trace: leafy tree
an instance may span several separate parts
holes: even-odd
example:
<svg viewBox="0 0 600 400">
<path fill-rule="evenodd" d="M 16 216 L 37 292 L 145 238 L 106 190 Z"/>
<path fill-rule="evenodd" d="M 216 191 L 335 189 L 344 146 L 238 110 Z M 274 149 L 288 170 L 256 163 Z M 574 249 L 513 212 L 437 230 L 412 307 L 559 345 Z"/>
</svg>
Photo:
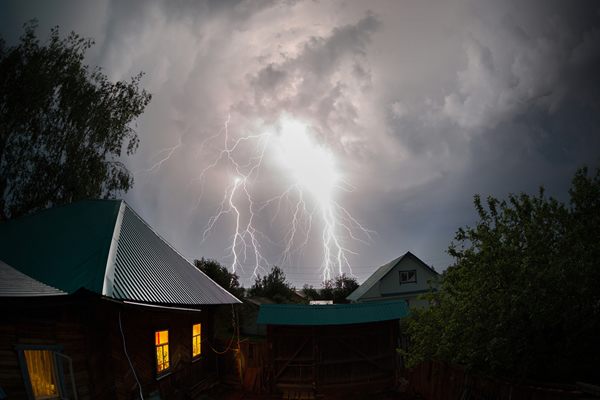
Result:
<svg viewBox="0 0 600 400">
<path fill-rule="evenodd" d="M 229 271 L 226 267 L 221 265 L 218 261 L 210 259 L 200 258 L 193 261 L 194 266 L 204 273 L 223 288 L 244 303 L 238 306 L 238 322 L 242 327 L 250 317 L 252 306 L 244 302 L 244 297 L 245 289 L 239 283 L 239 278 L 237 274 Z M 215 319 L 216 327 L 215 332 L 223 330 L 229 330 L 233 331 L 235 325 L 232 307 L 222 306 L 218 308 Z"/>
<path fill-rule="evenodd" d="M 197 259 L 193 261 L 194 266 L 204 273 L 223 288 L 240 300 L 244 298 L 245 289 L 239 285 L 239 277 L 236 273 L 230 272 L 226 267 L 221 265 L 218 261 L 202 257 L 200 260 Z"/>
<path fill-rule="evenodd" d="M 305 284 L 303 287 L 302 291 L 306 297 L 310 300 L 321 300 L 321 296 L 319 292 L 320 291 L 316 289 L 311 285 Z"/>
<path fill-rule="evenodd" d="M 112 84 L 98 67 L 90 70 L 83 62 L 86 50 L 93 45 L 93 39 L 84 39 L 72 32 L 66 39 L 60 39 L 58 27 L 52 30 L 46 42 L 40 43 L 35 34 L 37 21 L 33 20 L 23 26 L 25 31 L 18 45 L 9 48 L 0 37 L 0 222 L 52 206 L 84 198 L 114 198 L 118 193 L 127 191 L 133 184 L 133 176 L 118 159 L 123 149 L 128 156 L 137 150 L 139 139 L 131 124 L 144 110 L 151 100 L 151 95 L 138 87 L 142 73 L 132 78 L 130 83 L 120 81 Z"/>
<path fill-rule="evenodd" d="M 298 301 L 295 298 L 295 288 L 287 280 L 284 272 L 279 266 L 273 266 L 270 272 L 266 275 L 262 277 L 259 275 L 256 277 L 254 285 L 249 290 L 249 294 L 252 296 L 265 297 L 274 301 L 277 303 L 294 303 Z"/>
<path fill-rule="evenodd" d="M 349 301 L 345 299 L 360 286 L 359 285 L 355 277 L 348 276 L 344 272 L 344 274 L 336 276 L 333 283 L 333 294 L 332 299 L 335 304 L 349 303 Z"/>
<path fill-rule="evenodd" d="M 326 280 L 322 283 L 322 289 L 318 290 L 311 285 L 304 284 L 303 290 L 304 294 L 312 300 L 333 300 L 334 304 L 349 303 L 345 298 L 360 286 L 355 278 L 349 276 L 344 273 L 344 274 L 336 276 L 334 279 Z"/>
<path fill-rule="evenodd" d="M 433 357 L 462 365 L 469 369 L 500 376 L 510 376 L 558 381 L 597 380 L 595 372 L 600 361 L 600 346 L 597 338 L 600 331 L 600 232 L 600 168 L 594 177 L 589 177 L 585 166 L 574 175 L 569 208 L 552 198 L 545 199 L 543 186 L 537 196 L 509 194 L 509 202 L 488 197 L 486 209 L 477 195 L 474 202 L 480 218 L 474 228 L 459 228 L 448 253 L 455 258 L 455 263 L 445 271 L 440 281 L 441 292 L 430 291 L 425 297 L 431 301 L 431 306 L 420 313 L 419 318 L 410 322 L 409 330 L 412 340 L 411 365 Z"/>
</svg>

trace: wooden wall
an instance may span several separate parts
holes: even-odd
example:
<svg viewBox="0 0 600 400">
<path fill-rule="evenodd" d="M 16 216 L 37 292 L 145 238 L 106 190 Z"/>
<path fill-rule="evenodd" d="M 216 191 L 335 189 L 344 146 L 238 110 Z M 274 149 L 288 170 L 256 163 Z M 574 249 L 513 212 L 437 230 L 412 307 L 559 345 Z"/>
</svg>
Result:
<svg viewBox="0 0 600 400">
<path fill-rule="evenodd" d="M 191 360 L 192 324 L 202 323 L 202 337 L 212 337 L 215 308 L 210 306 L 202 307 L 201 312 L 171 311 L 146 307 L 129 307 L 117 302 L 102 299 L 97 295 L 84 290 L 73 295 L 42 298 L 0 298 L 0 307 L 3 311 L 0 321 L 0 385 L 10 400 L 27 399 L 15 345 L 28 345 L 63 346 L 62 353 L 72 358 L 74 374 L 79 399 L 120 399 L 127 400 L 139 398 L 139 381 L 144 397 L 158 390 L 163 400 L 180 400 L 185 398 L 189 388 L 205 377 L 216 372 L 216 356 L 208 346 L 203 345 L 201 358 Z M 169 374 L 157 380 L 154 340 L 154 331 L 168 329 L 171 366 Z M 69 397 L 73 398 L 71 379 L 67 361 L 63 364 Z M 126 346 L 133 370 L 125 354 L 123 338 Z"/>
<path fill-rule="evenodd" d="M 270 361 L 272 367 L 270 381 L 274 391 L 284 392 L 292 389 L 313 391 L 320 394 L 369 391 L 375 388 L 381 390 L 392 387 L 396 365 L 395 351 L 398 334 L 398 320 L 364 324 L 320 326 L 268 326 L 268 341 L 272 346 L 272 355 Z"/>
</svg>

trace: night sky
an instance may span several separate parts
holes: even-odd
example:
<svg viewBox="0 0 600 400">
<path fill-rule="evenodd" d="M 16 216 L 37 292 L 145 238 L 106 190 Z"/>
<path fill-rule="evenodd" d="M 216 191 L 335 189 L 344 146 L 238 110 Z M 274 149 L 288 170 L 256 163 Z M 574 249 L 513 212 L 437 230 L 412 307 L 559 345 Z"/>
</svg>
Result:
<svg viewBox="0 0 600 400">
<path fill-rule="evenodd" d="M 437 1 L 419 0 L 357 1 L 4 1 L 0 3 L 0 32 L 9 45 L 17 43 L 24 22 L 36 17 L 39 22 L 37 33 L 42 41 L 57 24 L 63 37 L 72 31 L 96 41 L 87 54 L 86 64 L 101 67 L 110 80 L 127 80 L 144 70 L 141 86 L 154 96 L 135 127 L 141 142 L 137 153 L 122 160 L 135 175 L 135 186 L 123 198 L 162 236 L 188 259 L 212 258 L 231 268 L 237 257 L 236 271 L 247 288 L 257 263 L 261 274 L 272 264 L 280 265 L 297 288 L 306 283 L 319 287 L 323 277 L 327 215 L 332 216 L 336 244 L 328 243 L 333 258 L 341 246 L 346 257 L 341 271 L 353 273 L 361 284 L 375 269 L 408 250 L 440 272 L 453 262 L 445 252 L 459 227 L 473 226 L 477 220 L 472 196 L 506 198 L 510 192 L 535 194 L 542 183 L 548 195 L 567 202 L 572 176 L 584 164 L 595 170 L 600 160 L 600 2 L 594 1 Z M 231 251 L 237 224 L 247 233 L 237 237 L 235 255 Z M 255 256 L 251 233 L 262 258 Z"/>
</svg>

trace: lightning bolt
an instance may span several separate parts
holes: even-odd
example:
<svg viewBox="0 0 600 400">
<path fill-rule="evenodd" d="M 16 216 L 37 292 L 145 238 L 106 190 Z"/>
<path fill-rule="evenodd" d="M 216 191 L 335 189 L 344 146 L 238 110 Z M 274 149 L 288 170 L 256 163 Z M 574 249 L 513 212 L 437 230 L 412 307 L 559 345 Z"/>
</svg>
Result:
<svg viewBox="0 0 600 400">
<path fill-rule="evenodd" d="M 365 228 L 334 200 L 334 192 L 341 189 L 349 192 L 355 189 L 339 175 L 335 169 L 332 152 L 313 142 L 308 134 L 306 125 L 286 117 L 281 118 L 281 134 L 269 133 L 243 136 L 237 139 L 230 137 L 228 126 L 230 120 L 229 116 L 219 133 L 208 138 L 203 142 L 200 151 L 208 141 L 222 140 L 218 154 L 210 164 L 188 186 L 198 181 L 202 189 L 197 202 L 198 208 L 203 194 L 206 174 L 221 163 L 226 165 L 231 181 L 225 189 L 221 202 L 217 206 L 217 210 L 207 223 L 203 234 L 202 243 L 208 238 L 220 219 L 231 214 L 236 222 L 228 252 L 232 260 L 232 272 L 250 262 L 254 265 L 253 275 L 257 276 L 260 270 L 267 271 L 268 263 L 260 250 L 263 240 L 284 247 L 280 260 L 286 266 L 304 253 L 315 225 L 320 224 L 323 254 L 320 271 L 324 280 L 331 280 L 333 270 L 341 275 L 346 269 L 352 274 L 348 254 L 357 254 L 348 248 L 348 241 L 370 243 L 372 231 Z M 289 182 L 282 190 L 281 194 L 261 203 L 254 201 L 253 190 L 264 160 L 269 155 L 276 160 L 282 174 Z M 275 224 L 275 219 L 284 219 L 283 243 L 275 243 L 255 227 L 258 219 L 263 217 L 266 209 L 276 208 L 270 223 Z M 244 157 L 237 153 L 252 154 Z M 242 152 L 241 147 L 251 151 Z"/>
</svg>

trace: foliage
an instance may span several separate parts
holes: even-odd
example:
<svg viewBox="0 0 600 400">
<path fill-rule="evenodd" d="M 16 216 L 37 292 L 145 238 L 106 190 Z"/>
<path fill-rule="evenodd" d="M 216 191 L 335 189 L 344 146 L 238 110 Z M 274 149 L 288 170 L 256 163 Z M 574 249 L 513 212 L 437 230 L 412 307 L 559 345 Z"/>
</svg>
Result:
<svg viewBox="0 0 600 400">
<path fill-rule="evenodd" d="M 237 306 L 238 316 L 238 322 L 242 327 L 248 321 L 252 312 L 252 306 L 244 301 L 245 288 L 239 284 L 239 278 L 237 274 L 229 271 L 226 267 L 221 265 L 218 261 L 210 259 L 200 258 L 193 261 L 194 266 L 204 273 L 219 285 L 237 298 L 243 302 Z M 216 327 L 215 331 L 233 330 L 235 325 L 232 308 L 228 306 L 220 306 L 217 312 L 216 318 Z"/>
<path fill-rule="evenodd" d="M 600 269 L 598 265 L 600 256 L 600 168 L 594 177 L 589 177 L 585 166 L 575 174 L 570 191 L 570 208 L 552 198 L 545 199 L 543 186 L 537 196 L 510 194 L 508 202 L 489 197 L 485 208 L 477 195 L 474 202 L 480 219 L 474 228 L 460 228 L 448 252 L 456 261 L 440 279 L 441 292 L 430 291 L 425 297 L 431 301 L 431 306 L 410 322 L 409 331 L 412 342 L 411 365 L 433 357 L 462 365 L 468 369 L 496 375 L 559 381 L 594 380 L 600 358 L 600 347 L 597 336 L 600 331 Z"/>
<path fill-rule="evenodd" d="M 12 218 L 52 206 L 84 198 L 114 198 L 118 193 L 127 191 L 133 184 L 133 176 L 119 160 L 123 147 L 128 156 L 137 150 L 139 139 L 130 124 L 140 116 L 151 99 L 151 95 L 138 87 L 142 73 L 132 78 L 130 83 L 120 81 L 112 84 L 98 67 L 91 70 L 83 62 L 86 50 L 93 45 L 93 39 L 84 39 L 72 32 L 66 39 L 60 39 L 58 28 L 52 29 L 46 43 L 40 43 L 35 34 L 36 20 L 24 25 L 25 32 L 18 45 L 9 48 L 1 37 L 0 40 L 0 222 Z"/>
<path fill-rule="evenodd" d="M 239 285 L 239 277 L 236 273 L 230 272 L 226 267 L 221 265 L 218 261 L 202 257 L 200 260 L 197 259 L 193 261 L 194 266 L 204 273 L 223 288 L 240 300 L 244 297 L 245 289 Z"/>
<path fill-rule="evenodd" d="M 346 297 L 359 287 L 359 285 L 355 277 L 348 276 L 345 273 L 337 276 L 333 279 L 327 280 L 322 283 L 322 289 L 320 290 L 315 289 L 312 285 L 305 284 L 302 290 L 307 297 L 312 300 L 332 300 L 336 304 L 348 303 Z"/>
<path fill-rule="evenodd" d="M 247 291 L 252 296 L 261 297 L 265 297 L 277 303 L 285 304 L 302 302 L 295 293 L 295 288 L 287 280 L 284 272 L 279 266 L 273 266 L 270 272 L 261 278 L 261 276 L 257 274 L 254 285 Z"/>
</svg>

